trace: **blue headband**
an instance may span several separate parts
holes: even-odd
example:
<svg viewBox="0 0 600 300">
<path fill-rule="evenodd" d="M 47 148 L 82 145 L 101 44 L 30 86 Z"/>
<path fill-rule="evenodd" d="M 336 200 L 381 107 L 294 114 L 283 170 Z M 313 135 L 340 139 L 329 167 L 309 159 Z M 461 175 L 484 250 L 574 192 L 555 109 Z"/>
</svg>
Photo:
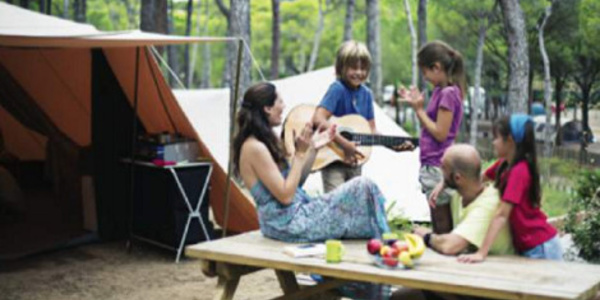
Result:
<svg viewBox="0 0 600 300">
<path fill-rule="evenodd" d="M 513 138 L 516 143 L 521 143 L 524 139 L 526 124 L 533 123 L 532 119 L 529 115 L 523 114 L 513 114 L 510 118 L 510 128 Z"/>
</svg>

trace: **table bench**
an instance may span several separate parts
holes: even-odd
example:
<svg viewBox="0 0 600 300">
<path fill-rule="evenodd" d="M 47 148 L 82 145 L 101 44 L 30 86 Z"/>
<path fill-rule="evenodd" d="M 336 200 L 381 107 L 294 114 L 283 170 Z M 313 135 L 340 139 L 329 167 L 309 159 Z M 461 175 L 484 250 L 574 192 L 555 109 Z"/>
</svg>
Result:
<svg viewBox="0 0 600 300">
<path fill-rule="evenodd" d="M 219 277 L 216 299 L 232 299 L 240 277 L 264 268 L 274 269 L 284 293 L 281 299 L 304 299 L 309 296 L 321 293 L 350 281 L 355 281 L 385 284 L 435 291 L 500 299 L 592 299 L 600 287 L 600 265 L 529 259 L 515 256 L 503 256 L 489 257 L 485 262 L 477 264 L 459 264 L 455 257 L 444 256 L 428 249 L 413 270 L 386 270 L 373 265 L 366 251 L 366 240 L 343 240 L 346 250 L 343 262 L 336 264 L 329 264 L 321 257 L 293 258 L 283 253 L 283 247 L 291 244 L 265 238 L 258 230 L 234 236 L 189 246 L 185 250 L 186 256 L 203 259 L 203 267 L 207 270 L 211 264 Z M 307 289 L 299 289 L 293 272 L 312 273 L 319 274 L 331 279 Z"/>
</svg>

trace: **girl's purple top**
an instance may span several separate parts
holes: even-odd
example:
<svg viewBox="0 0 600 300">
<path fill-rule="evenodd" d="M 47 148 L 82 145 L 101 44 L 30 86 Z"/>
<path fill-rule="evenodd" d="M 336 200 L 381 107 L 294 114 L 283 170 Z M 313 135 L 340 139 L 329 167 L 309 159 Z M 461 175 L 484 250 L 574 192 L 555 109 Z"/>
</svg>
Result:
<svg viewBox="0 0 600 300">
<path fill-rule="evenodd" d="M 448 86 L 444 87 L 435 87 L 432 94 L 431 99 L 427 107 L 426 112 L 429 118 L 436 122 L 439 109 L 442 108 L 449 110 L 453 116 L 451 126 L 445 141 L 439 143 L 425 127 L 421 130 L 420 143 L 420 159 L 422 167 L 426 165 L 439 167 L 441 164 L 441 159 L 445 150 L 453 143 L 457 134 L 460 129 L 463 114 L 461 90 L 458 86 Z"/>
</svg>

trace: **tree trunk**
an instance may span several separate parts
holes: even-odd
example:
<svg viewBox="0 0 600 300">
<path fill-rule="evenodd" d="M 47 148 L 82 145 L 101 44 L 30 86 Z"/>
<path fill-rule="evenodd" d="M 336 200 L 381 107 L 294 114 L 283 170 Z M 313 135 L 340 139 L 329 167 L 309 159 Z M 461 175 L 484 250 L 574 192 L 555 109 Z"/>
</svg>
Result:
<svg viewBox="0 0 600 300">
<path fill-rule="evenodd" d="M 404 0 L 405 11 L 407 15 L 407 19 L 411 38 L 411 63 L 412 67 L 411 86 L 417 86 L 418 75 L 417 56 L 417 38 L 414 26 L 412 19 L 412 15 L 409 0 Z M 416 119 L 414 110 L 411 115 L 411 121 L 414 127 L 419 133 L 420 129 Z"/>
<path fill-rule="evenodd" d="M 591 92 L 594 85 L 597 81 L 598 77 L 600 74 L 600 60 L 596 59 L 588 54 L 582 54 L 577 58 L 578 64 L 578 71 L 574 78 L 581 91 L 582 99 L 581 105 L 582 123 L 583 130 L 586 135 L 590 133 L 589 120 L 588 112 Z M 584 147 L 584 142 L 582 139 L 582 147 Z M 576 109 L 575 114 L 576 116 Z"/>
<path fill-rule="evenodd" d="M 30 1 L 28 0 L 20 0 L 20 2 L 19 2 L 21 7 L 27 9 L 29 8 Z"/>
<path fill-rule="evenodd" d="M 74 0 L 74 20 L 77 22 L 81 23 L 85 23 L 86 21 L 86 0 Z"/>
<path fill-rule="evenodd" d="M 226 47 L 227 61 L 224 65 L 224 69 L 222 81 L 222 87 L 231 88 L 231 73 L 232 73 L 231 69 L 232 63 L 236 58 L 236 52 L 237 46 L 232 42 L 227 42 Z M 231 25 L 231 10 L 225 7 L 224 3 L 220 0 L 215 0 L 216 4 L 217 4 L 219 9 L 226 19 L 227 21 L 227 29 L 226 36 L 232 36 Z"/>
<path fill-rule="evenodd" d="M 69 0 L 63 0 L 63 19 L 69 19 Z"/>
<path fill-rule="evenodd" d="M 142 0 L 141 4 L 140 29 L 147 32 L 153 32 L 166 34 L 168 32 L 167 17 L 167 4 L 166 0 Z"/>
<path fill-rule="evenodd" d="M 277 79 L 279 76 L 279 64 L 280 42 L 280 0 L 272 0 L 272 12 L 273 16 L 272 25 L 272 37 L 271 60 L 271 79 Z"/>
<path fill-rule="evenodd" d="M 531 114 L 531 110 L 533 99 L 533 91 L 532 87 L 534 79 L 535 74 L 533 68 L 534 67 L 530 65 L 529 70 L 528 83 L 527 100 L 527 104 L 525 113 L 532 115 Z"/>
<path fill-rule="evenodd" d="M 250 28 L 250 0 L 231 0 L 230 7 L 230 16 L 231 36 L 237 37 L 241 37 L 250 48 L 250 37 L 251 33 Z M 250 86 L 251 78 L 251 59 L 249 53 L 244 49 L 242 52 L 242 61 L 240 79 L 239 93 L 238 97 L 241 97 L 245 91 Z M 234 84 L 236 68 L 238 48 L 239 43 L 234 43 L 233 51 L 229 55 L 233 58 L 229 61 L 230 66 L 232 83 L 230 87 L 231 95 L 231 99 L 233 99 L 235 87 Z M 242 103 L 239 100 L 238 103 Z"/>
<path fill-rule="evenodd" d="M 201 88 L 211 88 L 211 62 L 212 64 L 211 56 L 211 52 L 210 43 L 204 43 L 203 50 L 203 62 L 202 71 Z M 209 29 L 209 20 L 210 16 L 209 9 L 209 1 L 211 0 L 206 0 L 205 15 L 203 35 L 208 37 Z"/>
<path fill-rule="evenodd" d="M 39 12 L 41 13 L 45 13 L 46 11 L 46 0 L 39 0 Z"/>
<path fill-rule="evenodd" d="M 193 67 L 190 63 L 190 45 L 186 43 L 184 51 L 184 64 L 186 88 L 190 88 L 191 84 L 192 84 L 190 78 L 193 71 Z M 192 21 L 193 13 L 193 0 L 188 0 L 187 7 L 187 14 L 186 21 L 185 36 L 190 36 L 191 32 Z"/>
<path fill-rule="evenodd" d="M 131 0 L 121 0 L 125 7 L 127 12 L 128 18 L 128 27 L 129 29 L 138 27 L 138 24 L 136 24 L 135 13 L 134 9 L 130 2 L 129 1 Z"/>
<path fill-rule="evenodd" d="M 422 47 L 427 41 L 427 0 L 419 0 L 418 13 L 418 29 L 419 47 Z M 424 92 L 425 97 L 425 101 L 427 101 L 428 97 L 427 87 L 427 83 L 423 76 L 422 72 L 419 71 L 420 90 Z"/>
<path fill-rule="evenodd" d="M 480 88 L 481 86 L 481 73 L 483 65 L 483 61 L 484 55 L 483 50 L 485 42 L 487 27 L 485 13 L 481 12 L 480 15 L 480 23 L 478 37 L 476 60 L 474 75 L 474 99 L 471 99 L 470 119 L 470 145 L 477 146 L 478 116 L 478 103 L 480 102 L 481 94 Z"/>
<path fill-rule="evenodd" d="M 211 59 L 210 47 L 210 43 L 203 43 L 202 70 L 200 82 L 200 88 L 205 89 L 210 87 Z M 198 36 L 208 36 L 208 28 L 210 0 L 206 0 L 203 24 L 201 30 L 201 21 L 200 14 L 198 14 L 198 20 L 196 24 L 196 31 Z M 198 52 L 199 43 L 194 43 L 192 50 L 192 55 L 190 65 L 191 69 L 190 76 L 188 82 L 188 86 L 192 86 L 195 72 L 193 70 L 195 69 Z M 202 11 L 202 6 L 203 2 L 199 0 L 198 5 L 198 12 Z"/>
<path fill-rule="evenodd" d="M 181 76 L 180 72 L 181 72 L 179 64 L 179 56 L 176 45 L 168 45 L 167 48 L 167 62 L 172 72 L 169 77 L 169 84 L 172 88 L 178 86 L 175 82 L 181 82 L 179 77 Z M 169 12 L 167 16 L 167 34 L 173 34 L 174 30 L 173 19 L 174 12 L 173 0 L 169 0 Z"/>
<path fill-rule="evenodd" d="M 190 57 L 189 68 L 188 72 L 189 76 L 186 78 L 186 82 L 188 89 L 192 89 L 195 75 L 195 68 L 197 60 L 199 43 L 193 43 Z M 196 24 L 195 29 L 195 36 L 205 36 L 207 35 L 202 33 L 201 24 L 201 14 L 203 1 L 201 0 L 198 3 L 198 15 Z M 204 45 L 209 43 L 203 43 Z"/>
<path fill-rule="evenodd" d="M 382 78 L 381 55 L 380 26 L 379 0 L 367 0 L 367 46 L 371 54 L 372 62 L 370 77 L 371 88 L 375 100 L 379 105 L 383 105 L 382 92 Z"/>
<path fill-rule="evenodd" d="M 52 15 L 52 0 L 47 0 L 46 9 L 46 14 L 48 15 Z"/>
<path fill-rule="evenodd" d="M 344 33 L 343 40 L 344 42 L 352 39 L 353 27 L 354 16 L 355 4 L 355 0 L 347 0 L 346 12 L 344 26 Z"/>
<path fill-rule="evenodd" d="M 322 33 L 324 26 L 324 18 L 323 5 L 322 0 L 318 0 L 318 26 L 314 36 L 313 47 L 311 53 L 307 70 L 308 72 L 312 71 L 316 63 L 317 57 L 318 59 L 318 54 Z"/>
<path fill-rule="evenodd" d="M 508 113 L 527 113 L 528 93 L 529 59 L 528 52 L 528 48 L 526 36 L 524 15 L 518 0 L 499 0 L 503 11 L 505 27 L 507 32 L 509 59 L 509 67 L 508 104 Z"/>
<path fill-rule="evenodd" d="M 292 56 L 286 56 L 284 60 L 284 66 L 287 74 L 290 74 L 295 75 L 301 73 L 299 68 L 295 65 L 294 60 Z"/>
<path fill-rule="evenodd" d="M 562 143 L 562 137 L 561 114 L 560 110 L 561 106 L 561 96 L 563 88 L 565 81 L 562 77 L 555 77 L 555 99 L 556 113 L 555 117 L 556 131 L 556 136 L 555 145 L 559 147 Z"/>
<path fill-rule="evenodd" d="M 545 157 L 550 157 L 552 150 L 552 141 L 550 128 L 551 120 L 551 96 L 552 92 L 550 72 L 550 64 L 548 56 L 546 51 L 544 37 L 544 30 L 547 20 L 550 16 L 552 12 L 552 3 L 547 7 L 546 7 L 544 16 L 541 24 L 538 29 L 538 38 L 541 55 L 543 60 L 544 72 L 544 101 L 546 108 L 546 126 L 544 126 L 545 130 L 544 145 L 545 143 L 544 151 Z M 557 127 L 561 127 L 559 123 L 556 123 Z"/>
<path fill-rule="evenodd" d="M 411 85 L 417 86 L 418 71 L 417 60 L 417 54 L 418 50 L 417 45 L 417 38 L 414 26 L 412 19 L 412 15 L 409 0 L 404 0 L 405 11 L 407 15 L 408 24 L 411 40 L 411 63 L 412 67 Z"/>
</svg>

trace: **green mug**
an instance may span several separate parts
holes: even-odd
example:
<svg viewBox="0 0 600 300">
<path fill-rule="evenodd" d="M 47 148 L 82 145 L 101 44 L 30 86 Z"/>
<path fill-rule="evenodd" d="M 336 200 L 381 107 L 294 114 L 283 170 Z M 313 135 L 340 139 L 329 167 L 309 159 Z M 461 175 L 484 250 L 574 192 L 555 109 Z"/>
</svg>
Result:
<svg viewBox="0 0 600 300">
<path fill-rule="evenodd" d="M 341 262 L 342 258 L 345 253 L 345 250 L 343 245 L 341 241 L 339 240 L 327 240 L 326 243 L 326 262 L 329 263 L 337 263 Z"/>
</svg>

